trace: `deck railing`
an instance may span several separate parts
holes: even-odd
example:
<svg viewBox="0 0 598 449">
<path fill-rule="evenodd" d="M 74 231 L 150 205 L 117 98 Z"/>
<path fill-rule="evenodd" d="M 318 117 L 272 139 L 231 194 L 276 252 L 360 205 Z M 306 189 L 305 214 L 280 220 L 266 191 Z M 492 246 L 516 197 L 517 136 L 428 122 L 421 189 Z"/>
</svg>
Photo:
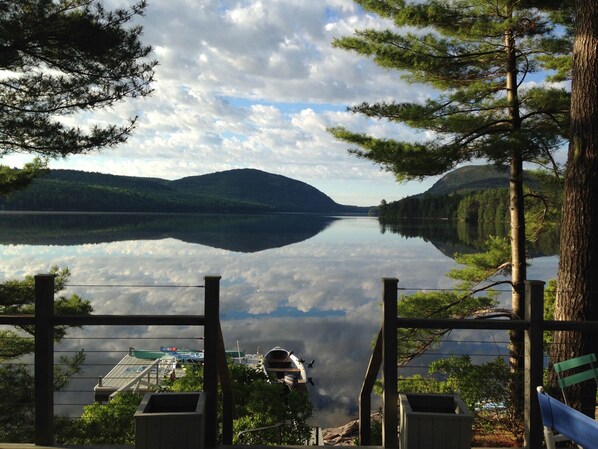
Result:
<svg viewBox="0 0 598 449">
<path fill-rule="evenodd" d="M 398 328 L 498 330 L 522 330 L 524 334 L 524 396 L 523 400 L 524 418 L 524 439 L 526 448 L 537 448 L 542 446 L 543 437 L 541 416 L 535 388 L 543 383 L 543 331 L 595 331 L 598 327 L 598 322 L 594 321 L 581 322 L 573 321 L 551 321 L 543 319 L 544 281 L 526 281 L 525 292 L 524 318 L 515 320 L 401 318 L 397 316 L 398 286 L 398 278 L 383 278 L 383 302 L 382 325 L 371 356 L 359 398 L 359 446 L 367 446 L 371 444 L 371 394 L 377 376 L 382 366 L 383 386 L 382 406 L 383 410 L 382 444 L 385 449 L 398 448 L 398 416 L 397 393 L 398 375 L 397 371 L 398 357 L 397 332 Z"/>
<path fill-rule="evenodd" d="M 227 365 L 219 317 L 220 276 L 204 276 L 205 307 L 203 315 L 54 315 L 54 275 L 48 274 L 35 275 L 35 315 L 0 315 L 0 325 L 35 325 L 34 383 L 35 393 L 35 427 L 34 444 L 44 446 L 54 445 L 54 381 L 53 377 L 54 357 L 54 327 L 62 325 L 71 326 L 166 325 L 189 326 L 204 326 L 204 392 L 206 399 L 205 422 L 206 435 L 205 444 L 207 448 L 217 446 L 218 416 L 218 380 L 221 384 L 223 409 L 222 444 L 232 444 L 232 432 L 233 410 L 232 388 Z"/>
<path fill-rule="evenodd" d="M 233 404 L 231 383 L 227 367 L 219 316 L 220 276 L 205 276 L 205 315 L 93 315 L 79 316 L 54 314 L 54 275 L 35 275 L 35 315 L 0 315 L 0 325 L 35 325 L 35 427 L 34 444 L 48 447 L 54 443 L 54 381 L 53 377 L 54 355 L 54 326 L 173 325 L 204 326 L 204 390 L 206 397 L 206 447 L 217 446 L 218 410 L 218 380 L 222 386 L 223 422 L 222 445 L 232 445 Z M 535 387 L 543 383 L 543 331 L 596 331 L 598 322 L 548 321 L 543 319 L 544 281 L 526 281 L 524 318 L 516 320 L 401 318 L 397 316 L 398 279 L 384 277 L 382 325 L 367 370 L 359 399 L 360 446 L 370 445 L 371 435 L 370 427 L 371 395 L 376 378 L 381 367 L 383 372 L 383 415 L 382 444 L 385 449 L 398 448 L 398 412 L 397 391 L 398 377 L 397 366 L 398 358 L 397 329 L 402 328 L 501 330 L 522 330 L 524 334 L 524 411 L 525 447 L 530 448 L 542 447 L 542 425 Z"/>
</svg>

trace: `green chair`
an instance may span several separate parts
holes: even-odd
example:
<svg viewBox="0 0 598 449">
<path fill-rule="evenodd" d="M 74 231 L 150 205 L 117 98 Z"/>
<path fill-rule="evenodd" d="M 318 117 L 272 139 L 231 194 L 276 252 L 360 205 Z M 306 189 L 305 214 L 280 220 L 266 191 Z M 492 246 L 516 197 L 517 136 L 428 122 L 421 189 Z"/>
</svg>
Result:
<svg viewBox="0 0 598 449">
<path fill-rule="evenodd" d="M 557 376 L 557 382 L 561 390 L 565 405 L 569 405 L 567 399 L 565 389 L 576 384 L 593 379 L 598 386 L 598 365 L 595 353 L 584 355 L 553 364 L 553 368 Z M 550 437 L 553 446 L 555 442 L 570 441 L 572 440 L 559 432 Z M 547 447 L 550 447 L 549 440 L 545 427 L 545 435 Z M 583 449 L 580 445 L 576 447 Z"/>
<path fill-rule="evenodd" d="M 562 392 L 564 402 L 568 405 L 565 388 L 592 379 L 598 384 L 598 368 L 596 355 L 592 353 L 567 360 L 554 364 L 553 367 L 557 376 L 557 380 Z"/>
</svg>

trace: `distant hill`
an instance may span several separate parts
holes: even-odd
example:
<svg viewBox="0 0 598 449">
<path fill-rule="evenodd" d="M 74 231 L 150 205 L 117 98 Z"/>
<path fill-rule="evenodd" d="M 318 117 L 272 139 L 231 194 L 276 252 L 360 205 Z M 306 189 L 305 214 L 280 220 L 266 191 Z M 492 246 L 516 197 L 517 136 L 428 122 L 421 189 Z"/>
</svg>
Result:
<svg viewBox="0 0 598 449">
<path fill-rule="evenodd" d="M 238 169 L 204 175 L 188 177 L 173 181 L 156 178 L 111 175 L 71 170 L 52 170 L 45 176 L 38 178 L 25 190 L 13 193 L 9 197 L 0 199 L 0 208 L 9 210 L 112 212 L 163 212 L 194 213 L 217 212 L 245 213 L 290 212 L 315 213 L 367 213 L 368 208 L 340 205 L 319 190 L 303 182 L 286 177 L 253 169 Z"/>
<path fill-rule="evenodd" d="M 439 196 L 448 195 L 456 193 L 461 194 L 469 193 L 473 191 L 501 188 L 508 188 L 509 178 L 509 172 L 508 168 L 501 169 L 493 165 L 472 165 L 458 168 L 446 174 L 422 195 L 434 195 Z"/>
<path fill-rule="evenodd" d="M 388 203 L 382 203 L 377 209 L 379 218 L 382 223 L 390 223 L 408 218 L 447 219 L 468 222 L 509 222 L 509 196 L 507 192 L 509 185 L 509 171 L 492 165 L 473 165 L 458 168 L 446 174 L 425 192 Z M 539 179 L 532 173 L 526 171 L 524 181 L 527 186 L 538 187 Z"/>
</svg>

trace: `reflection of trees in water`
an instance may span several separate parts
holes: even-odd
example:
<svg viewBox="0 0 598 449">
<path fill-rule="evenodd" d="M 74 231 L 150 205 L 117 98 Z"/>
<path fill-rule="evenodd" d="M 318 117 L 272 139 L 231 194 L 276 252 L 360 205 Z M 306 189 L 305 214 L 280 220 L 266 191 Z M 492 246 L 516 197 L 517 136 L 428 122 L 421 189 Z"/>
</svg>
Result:
<svg viewBox="0 0 598 449">
<path fill-rule="evenodd" d="M 477 223 L 448 221 L 450 220 L 402 220 L 391 223 L 380 223 L 380 229 L 382 233 L 389 232 L 398 234 L 406 238 L 420 238 L 432 244 L 444 254 L 450 257 L 455 253 L 471 253 L 485 250 L 484 242 L 491 236 L 507 236 L 509 232 L 509 222 L 483 222 Z M 529 248 L 531 256 L 542 256 L 553 255 L 558 252 L 558 229 L 551 229 L 541 234 L 537 242 L 530 244 Z"/>
<path fill-rule="evenodd" d="M 293 244 L 310 238 L 327 228 L 336 218 L 320 215 L 287 214 L 273 215 L 203 215 L 135 214 L 58 214 L 32 213 L 28 214 L 10 213 L 0 215 L 0 244 L 59 245 L 78 245 L 92 243 L 104 243 L 128 240 L 154 240 L 172 238 L 187 242 L 241 252 L 253 252 Z"/>
</svg>

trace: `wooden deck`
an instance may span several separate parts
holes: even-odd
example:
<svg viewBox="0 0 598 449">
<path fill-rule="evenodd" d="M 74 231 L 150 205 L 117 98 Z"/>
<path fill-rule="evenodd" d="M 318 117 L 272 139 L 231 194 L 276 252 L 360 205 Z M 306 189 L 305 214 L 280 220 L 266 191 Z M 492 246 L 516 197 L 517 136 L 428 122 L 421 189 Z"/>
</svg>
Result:
<svg viewBox="0 0 598 449">
<path fill-rule="evenodd" d="M 75 446 L 71 445 L 37 446 L 31 443 L 0 443 L 0 449 L 134 449 L 136 446 L 124 445 L 79 445 Z M 231 445 L 229 446 L 218 446 L 214 449 L 305 449 L 309 447 L 318 447 L 301 445 L 289 446 L 267 445 Z M 351 446 L 351 448 L 360 449 L 382 449 L 382 446 Z M 486 449 L 492 449 L 490 448 L 483 448 Z"/>
<path fill-rule="evenodd" d="M 35 446 L 34 444 L 16 443 L 0 443 L 0 449 L 80 449 L 134 449 L 134 446 L 118 445 L 96 445 L 74 446 L 62 446 L 58 445 L 52 446 Z M 286 446 L 266 445 L 256 446 L 234 445 L 229 446 L 218 446 L 218 449 L 305 449 L 309 447 L 317 447 L 315 446 Z M 353 449 L 382 449 L 382 446 L 349 446 Z M 503 448 L 486 448 L 479 448 L 482 449 L 505 449 Z"/>
</svg>

